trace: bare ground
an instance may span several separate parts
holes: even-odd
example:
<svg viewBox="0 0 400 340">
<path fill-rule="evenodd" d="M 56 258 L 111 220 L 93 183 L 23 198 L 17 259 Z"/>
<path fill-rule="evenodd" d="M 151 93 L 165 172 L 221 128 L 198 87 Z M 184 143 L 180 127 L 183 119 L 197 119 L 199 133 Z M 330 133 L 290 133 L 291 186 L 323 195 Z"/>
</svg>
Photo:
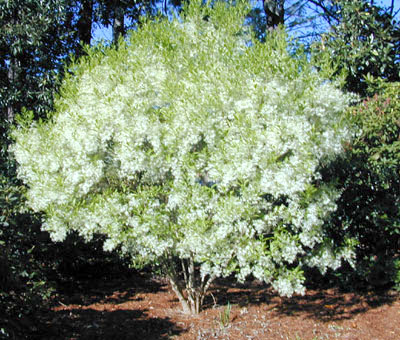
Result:
<svg viewBox="0 0 400 340">
<path fill-rule="evenodd" d="M 127 278 L 97 279 L 73 285 L 53 298 L 53 306 L 39 317 L 42 325 L 31 339 L 56 340 L 95 339 L 128 340 L 214 340 L 218 339 L 247 340 L 273 340 L 277 339 L 294 340 L 330 340 L 337 339 L 360 340 L 400 340 L 400 295 L 394 291 L 387 291 L 380 293 L 344 293 L 336 289 L 308 290 L 305 296 L 295 296 L 291 298 L 281 298 L 268 287 L 255 281 L 240 285 L 226 281 L 217 282 L 211 289 L 202 312 L 196 316 L 189 316 L 181 313 L 179 303 L 168 284 L 162 280 L 152 278 L 137 274 Z M 228 301 L 231 308 L 229 313 Z"/>
</svg>

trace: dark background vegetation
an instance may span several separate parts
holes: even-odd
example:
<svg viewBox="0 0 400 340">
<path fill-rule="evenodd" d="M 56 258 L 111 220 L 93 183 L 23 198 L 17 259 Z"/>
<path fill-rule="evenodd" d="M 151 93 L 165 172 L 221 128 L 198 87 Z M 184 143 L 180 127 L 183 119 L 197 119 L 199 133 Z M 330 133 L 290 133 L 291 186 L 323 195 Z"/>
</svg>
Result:
<svg viewBox="0 0 400 340">
<path fill-rule="evenodd" d="M 76 235 L 70 235 L 63 244 L 52 243 L 47 233 L 40 231 L 41 216 L 28 211 L 24 205 L 24 187 L 16 177 L 16 165 L 8 151 L 10 129 L 15 125 L 15 116 L 23 110 L 32 110 L 35 119 L 46 119 L 52 108 L 54 96 L 65 74 L 69 72 L 67 65 L 73 60 L 85 56 L 85 45 L 91 45 L 95 27 L 111 27 L 115 46 L 123 38 L 129 28 L 140 26 L 140 15 L 156 15 L 159 10 L 166 16 L 181 10 L 181 0 L 146 0 L 133 2 L 126 0 L 0 0 L 0 283 L 0 338 L 20 339 L 28 338 L 36 323 L 35 315 L 40 308 L 46 309 L 51 297 L 83 278 L 103 278 L 129 270 L 127 260 L 120 259 L 117 253 L 105 253 L 102 249 L 102 239 L 100 235 L 87 244 Z M 280 24 L 285 24 L 291 35 L 297 37 L 318 69 L 330 69 L 330 78 L 343 78 L 343 89 L 357 93 L 360 99 L 347 113 L 360 132 L 346 148 L 346 153 L 323 170 L 325 179 L 334 179 L 343 193 L 338 202 L 338 210 L 325 225 L 334 241 L 349 235 L 358 239 L 356 264 L 354 268 L 344 265 L 337 273 L 330 273 L 323 279 L 349 289 L 370 287 L 385 288 L 400 286 L 399 236 L 400 232 L 400 132 L 400 32 L 394 0 L 389 8 L 379 8 L 373 1 L 317 0 L 284 1 L 280 0 L 266 0 L 253 7 L 248 18 L 261 40 Z M 308 278 L 310 283 L 316 282 L 317 273 L 309 269 Z"/>
</svg>

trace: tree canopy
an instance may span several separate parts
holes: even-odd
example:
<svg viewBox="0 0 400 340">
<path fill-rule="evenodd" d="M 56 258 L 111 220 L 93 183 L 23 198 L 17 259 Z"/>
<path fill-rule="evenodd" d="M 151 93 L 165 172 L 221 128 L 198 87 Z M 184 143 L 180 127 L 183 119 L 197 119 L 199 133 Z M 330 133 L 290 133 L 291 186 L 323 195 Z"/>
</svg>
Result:
<svg viewBox="0 0 400 340">
<path fill-rule="evenodd" d="M 61 72 L 64 66 L 62 62 L 70 51 L 71 37 L 65 26 L 66 20 L 66 1 L 62 0 L 40 1 L 31 0 L 27 1 L 0 1 L 0 99 L 1 115 L 11 121 L 16 113 L 20 112 L 23 106 L 34 110 L 37 115 L 42 115 L 52 107 L 52 100 L 55 81 L 54 72 Z"/>
<path fill-rule="evenodd" d="M 389 11 L 363 0 L 356 1 L 336 1 L 338 11 L 336 13 L 337 21 L 326 34 L 322 34 L 322 39 L 316 46 L 322 51 L 329 54 L 331 59 L 336 63 L 339 71 L 345 72 L 345 86 L 346 90 L 357 93 L 364 97 L 368 95 L 375 95 L 368 90 L 371 78 L 383 79 L 390 82 L 400 81 L 400 28 L 394 17 L 393 7 Z"/>
<path fill-rule="evenodd" d="M 302 265 L 316 266 L 322 271 L 340 266 L 342 259 L 351 260 L 351 240 L 345 240 L 336 249 L 322 227 L 325 220 L 336 207 L 337 190 L 329 183 L 321 182 L 319 169 L 342 151 L 342 143 L 351 135 L 341 115 L 352 99 L 317 73 L 304 55 L 291 56 L 287 50 L 286 35 L 279 29 L 262 44 L 244 22 L 249 9 L 247 2 L 229 6 L 224 2 L 215 2 L 212 8 L 193 0 L 184 10 L 181 19 L 146 21 L 118 49 L 106 48 L 88 51 L 89 55 L 70 67 L 74 72 L 65 81 L 49 122 L 33 122 L 20 117 L 21 126 L 13 132 L 16 143 L 12 149 L 19 164 L 18 175 L 28 186 L 28 203 L 34 211 L 45 213 L 44 227 L 55 241 L 62 241 L 70 230 L 75 230 L 88 240 L 95 232 L 106 235 L 105 249 L 119 248 L 136 262 L 160 266 L 168 277 L 186 312 L 198 312 L 207 287 L 214 278 L 234 274 L 240 281 L 252 274 L 258 279 L 271 283 L 283 295 L 304 291 Z"/>
</svg>

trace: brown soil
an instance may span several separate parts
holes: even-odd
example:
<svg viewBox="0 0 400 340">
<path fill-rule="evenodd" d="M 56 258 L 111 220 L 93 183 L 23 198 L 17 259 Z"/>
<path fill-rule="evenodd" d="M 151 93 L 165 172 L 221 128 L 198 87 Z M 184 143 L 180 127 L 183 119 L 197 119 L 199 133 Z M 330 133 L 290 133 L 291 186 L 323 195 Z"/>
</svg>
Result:
<svg viewBox="0 0 400 340">
<path fill-rule="evenodd" d="M 226 282 L 215 283 L 207 297 L 204 309 L 197 317 L 181 314 L 179 302 L 166 282 L 136 275 L 129 278 L 101 280 L 97 279 L 82 285 L 77 285 L 54 298 L 54 306 L 40 318 L 45 325 L 38 339 L 49 340 L 72 339 L 151 340 L 212 340 L 216 339 L 249 340 L 267 339 L 304 340 L 346 339 L 351 340 L 400 340 L 400 297 L 397 292 L 389 291 L 379 294 L 373 293 L 341 293 L 337 289 L 309 290 L 305 296 L 297 296 L 290 298 L 281 298 L 269 288 L 254 281 L 243 285 Z M 231 308 L 228 314 L 228 300 Z M 224 315 L 228 316 L 224 323 Z"/>
</svg>

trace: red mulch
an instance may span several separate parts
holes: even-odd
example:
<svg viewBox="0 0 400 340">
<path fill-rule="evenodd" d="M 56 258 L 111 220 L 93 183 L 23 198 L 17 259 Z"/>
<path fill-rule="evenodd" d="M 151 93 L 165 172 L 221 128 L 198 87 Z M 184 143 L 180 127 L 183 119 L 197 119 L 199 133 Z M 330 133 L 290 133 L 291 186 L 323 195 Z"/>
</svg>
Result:
<svg viewBox="0 0 400 340">
<path fill-rule="evenodd" d="M 294 340 L 331 340 L 335 339 L 358 340 L 400 340 L 400 295 L 394 291 L 387 291 L 378 295 L 374 293 L 343 293 L 336 289 L 318 290 L 308 290 L 305 296 L 297 296 L 290 298 L 281 298 L 269 288 L 255 281 L 242 285 L 221 282 L 214 285 L 206 299 L 204 309 L 197 317 L 181 314 L 179 302 L 166 282 L 136 275 L 128 278 L 96 280 L 81 285 L 77 285 L 54 298 L 52 308 L 40 316 L 40 321 L 47 326 L 40 328 L 41 334 L 34 338 L 44 340 L 106 339 L 117 340 L 212 340 L 216 339 L 249 340 L 273 340 L 277 339 Z M 221 317 L 226 309 L 228 300 L 231 306 L 229 320 L 223 324 Z"/>
</svg>

